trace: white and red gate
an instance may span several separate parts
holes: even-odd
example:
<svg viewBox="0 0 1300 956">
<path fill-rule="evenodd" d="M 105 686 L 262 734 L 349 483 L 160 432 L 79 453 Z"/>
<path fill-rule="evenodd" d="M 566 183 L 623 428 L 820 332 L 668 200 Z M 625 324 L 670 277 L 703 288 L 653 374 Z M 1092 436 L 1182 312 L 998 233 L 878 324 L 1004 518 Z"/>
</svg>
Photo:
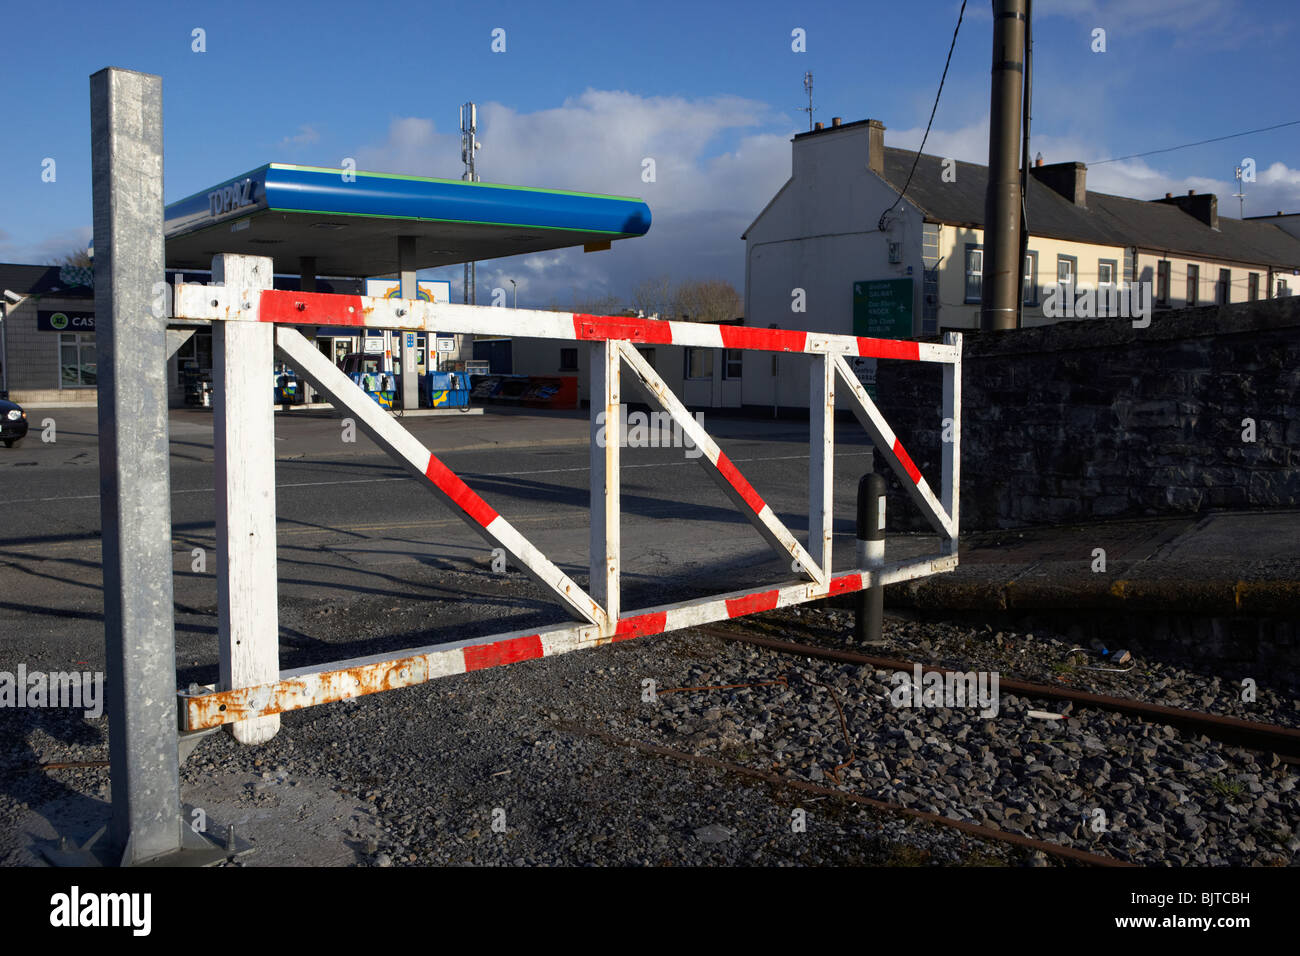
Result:
<svg viewBox="0 0 1300 956">
<path fill-rule="evenodd" d="M 220 688 L 181 691 L 181 727 L 189 732 L 230 724 L 237 738 L 249 744 L 270 739 L 285 711 L 424 682 L 435 678 L 708 623 L 950 570 L 957 565 L 961 338 L 953 333 L 941 344 L 779 330 L 272 290 L 271 259 L 228 255 L 214 258 L 213 285 L 177 285 L 173 297 L 176 321 L 212 323 L 214 346 L 219 633 L 221 652 Z M 565 607 L 576 622 L 535 631 L 509 633 L 280 672 L 277 645 L 273 395 L 265 380 L 274 355 L 289 364 L 496 549 L 500 548 Z M 591 548 L 589 590 L 585 590 L 319 352 L 295 326 L 339 326 L 517 336 L 591 343 Z M 625 610 L 620 602 L 620 441 L 596 439 L 605 422 L 614 435 L 625 365 L 702 453 L 697 459 L 770 545 L 801 576 L 786 583 L 667 605 Z M 652 344 L 809 354 L 813 365 L 810 390 L 810 533 L 806 549 L 633 346 Z M 840 387 L 869 436 L 942 540 L 940 554 L 871 567 L 832 569 L 832 507 L 835 394 Z M 942 366 L 945 437 L 939 498 L 934 493 L 845 360 L 857 356 L 938 363 Z"/>
</svg>

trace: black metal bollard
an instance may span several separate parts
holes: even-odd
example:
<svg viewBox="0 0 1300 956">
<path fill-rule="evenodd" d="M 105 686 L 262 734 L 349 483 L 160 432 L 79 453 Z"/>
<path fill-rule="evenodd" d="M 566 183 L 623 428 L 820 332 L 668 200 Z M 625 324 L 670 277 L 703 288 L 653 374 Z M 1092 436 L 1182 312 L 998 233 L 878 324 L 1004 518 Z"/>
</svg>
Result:
<svg viewBox="0 0 1300 956">
<path fill-rule="evenodd" d="M 859 569 L 877 569 L 884 565 L 885 547 L 885 509 L 886 483 L 884 477 L 872 471 L 862 476 L 858 485 L 856 542 L 857 562 Z M 877 583 L 856 593 L 855 640 L 859 643 L 878 643 L 881 639 L 883 616 L 883 585 Z"/>
</svg>

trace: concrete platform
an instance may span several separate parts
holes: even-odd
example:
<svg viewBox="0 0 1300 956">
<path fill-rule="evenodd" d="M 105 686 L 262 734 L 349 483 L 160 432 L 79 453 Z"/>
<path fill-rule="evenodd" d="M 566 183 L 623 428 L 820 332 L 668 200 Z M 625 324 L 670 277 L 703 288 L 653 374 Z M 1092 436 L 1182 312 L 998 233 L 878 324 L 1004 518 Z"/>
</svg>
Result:
<svg viewBox="0 0 1300 956">
<path fill-rule="evenodd" d="M 982 610 L 1127 609 L 1213 616 L 1238 614 L 1300 619 L 1300 510 L 1219 513 L 977 533 L 964 536 L 960 549 L 961 564 L 955 572 L 892 587 L 887 592 L 887 603 L 920 609 Z"/>
</svg>

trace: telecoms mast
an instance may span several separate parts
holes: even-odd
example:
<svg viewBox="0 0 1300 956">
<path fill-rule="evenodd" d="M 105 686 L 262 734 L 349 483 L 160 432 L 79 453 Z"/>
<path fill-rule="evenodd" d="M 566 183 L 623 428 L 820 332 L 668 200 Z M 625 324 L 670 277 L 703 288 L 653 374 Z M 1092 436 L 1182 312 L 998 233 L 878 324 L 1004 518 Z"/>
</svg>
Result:
<svg viewBox="0 0 1300 956">
<path fill-rule="evenodd" d="M 479 181 L 476 171 L 475 153 L 482 146 L 476 139 L 476 105 L 472 102 L 467 102 L 460 107 L 460 127 L 462 135 L 461 159 L 466 167 L 461 180 L 472 182 Z M 464 304 L 476 304 L 476 284 L 475 263 L 471 261 L 464 265 Z"/>
</svg>

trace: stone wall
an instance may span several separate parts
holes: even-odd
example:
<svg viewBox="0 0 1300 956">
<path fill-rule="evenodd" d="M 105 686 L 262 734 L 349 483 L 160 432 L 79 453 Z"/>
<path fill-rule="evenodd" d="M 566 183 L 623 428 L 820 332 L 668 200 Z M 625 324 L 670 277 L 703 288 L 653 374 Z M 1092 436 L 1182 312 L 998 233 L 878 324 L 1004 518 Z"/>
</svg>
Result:
<svg viewBox="0 0 1300 956">
<path fill-rule="evenodd" d="M 1071 522 L 1091 519 L 1191 513 L 1213 509 L 1300 507 L 1300 296 L 1280 300 L 1156 313 L 1147 329 L 1133 328 L 1131 319 L 1088 319 L 1029 329 L 964 333 L 961 526 L 969 530 Z M 878 373 L 878 404 L 937 493 L 940 476 L 940 392 L 938 371 L 915 363 L 881 361 Z M 901 496 L 891 510 L 894 529 L 927 527 Z M 1243 440 L 1246 418 L 1254 419 L 1254 442 Z"/>
</svg>

